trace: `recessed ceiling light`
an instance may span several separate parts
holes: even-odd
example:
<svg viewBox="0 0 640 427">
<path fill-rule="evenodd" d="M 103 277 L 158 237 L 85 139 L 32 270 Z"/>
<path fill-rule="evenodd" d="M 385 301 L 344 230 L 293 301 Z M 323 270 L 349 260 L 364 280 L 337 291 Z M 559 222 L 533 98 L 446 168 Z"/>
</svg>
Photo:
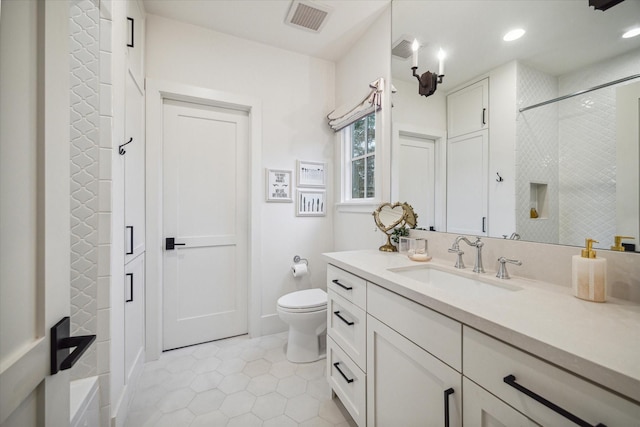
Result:
<svg viewBox="0 0 640 427">
<path fill-rule="evenodd" d="M 626 32 L 622 35 L 622 38 L 631 38 L 640 35 L 640 26 L 639 28 L 635 28 L 630 30 Z"/>
<path fill-rule="evenodd" d="M 525 30 L 521 29 L 514 29 L 505 34 L 503 38 L 504 41 L 513 41 L 518 39 L 524 35 L 525 34 Z"/>
</svg>

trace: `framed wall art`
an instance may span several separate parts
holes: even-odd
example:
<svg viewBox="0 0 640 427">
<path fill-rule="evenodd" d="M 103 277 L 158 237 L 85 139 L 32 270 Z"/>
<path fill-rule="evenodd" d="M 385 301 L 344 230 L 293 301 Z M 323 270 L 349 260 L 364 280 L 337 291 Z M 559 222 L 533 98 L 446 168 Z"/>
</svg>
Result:
<svg viewBox="0 0 640 427">
<path fill-rule="evenodd" d="M 325 197 L 327 193 L 323 190 L 312 190 L 298 189 L 297 196 L 297 203 L 296 216 L 326 216 L 326 202 Z"/>
<path fill-rule="evenodd" d="M 314 162 L 297 160 L 297 183 L 298 187 L 308 187 L 325 188 L 326 182 L 326 164 L 323 162 Z"/>
<path fill-rule="evenodd" d="M 292 179 L 292 171 L 286 170 L 266 169 L 266 202 L 293 202 L 292 195 L 293 190 Z"/>
</svg>

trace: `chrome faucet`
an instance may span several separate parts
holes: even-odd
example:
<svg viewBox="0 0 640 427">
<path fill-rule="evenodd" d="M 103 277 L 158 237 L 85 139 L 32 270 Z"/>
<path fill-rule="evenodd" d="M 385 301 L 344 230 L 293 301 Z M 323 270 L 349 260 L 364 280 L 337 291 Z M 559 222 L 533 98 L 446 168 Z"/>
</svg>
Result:
<svg viewBox="0 0 640 427">
<path fill-rule="evenodd" d="M 485 271 L 483 267 L 482 256 L 482 248 L 484 244 L 480 239 L 480 237 L 476 237 L 476 241 L 474 242 L 469 241 L 465 236 L 458 236 L 451 247 L 448 252 L 452 253 L 456 253 L 458 255 L 455 267 L 461 269 L 465 268 L 464 261 L 463 263 L 462 256 L 464 253 L 459 247 L 460 240 L 466 243 L 470 246 L 476 248 L 476 253 L 475 264 L 472 272 L 480 273 L 484 273 Z"/>
<path fill-rule="evenodd" d="M 508 259 L 504 257 L 500 257 L 499 259 L 498 257 L 499 266 L 498 273 L 497 271 L 496 277 L 500 278 L 501 279 L 510 279 L 506 266 L 506 263 L 509 263 L 514 264 L 519 266 L 522 265 L 522 262 L 518 260 Z"/>
</svg>

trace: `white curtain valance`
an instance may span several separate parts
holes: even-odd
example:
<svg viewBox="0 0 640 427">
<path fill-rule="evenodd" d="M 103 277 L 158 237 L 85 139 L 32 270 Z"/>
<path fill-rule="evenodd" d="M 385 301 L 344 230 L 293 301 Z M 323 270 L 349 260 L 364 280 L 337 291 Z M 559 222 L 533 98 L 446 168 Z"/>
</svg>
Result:
<svg viewBox="0 0 640 427">
<path fill-rule="evenodd" d="M 329 126 L 336 132 L 346 127 L 365 116 L 381 108 L 382 106 L 382 98 L 384 86 L 384 79 L 382 77 L 369 84 L 371 91 L 362 101 L 355 106 L 351 107 L 340 107 L 329 113 L 327 117 Z"/>
</svg>

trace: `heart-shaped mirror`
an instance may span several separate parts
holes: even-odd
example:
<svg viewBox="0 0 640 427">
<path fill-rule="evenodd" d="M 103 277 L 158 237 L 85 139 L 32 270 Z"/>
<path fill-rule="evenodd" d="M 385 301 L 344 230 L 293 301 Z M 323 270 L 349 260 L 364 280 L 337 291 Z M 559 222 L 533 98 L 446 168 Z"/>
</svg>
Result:
<svg viewBox="0 0 640 427">
<path fill-rule="evenodd" d="M 387 203 L 381 204 L 373 213 L 376 224 L 380 230 L 384 232 L 387 236 L 387 243 L 379 248 L 381 251 L 392 252 L 396 252 L 397 248 L 391 242 L 391 236 L 395 227 L 404 227 L 415 228 L 417 224 L 417 216 L 410 205 L 406 203 L 398 203 L 393 204 Z"/>
<path fill-rule="evenodd" d="M 387 203 L 382 203 L 373 213 L 373 215 L 377 226 L 385 233 L 399 225 L 405 220 L 405 210 L 402 203 L 397 203 L 393 204 Z"/>
</svg>

